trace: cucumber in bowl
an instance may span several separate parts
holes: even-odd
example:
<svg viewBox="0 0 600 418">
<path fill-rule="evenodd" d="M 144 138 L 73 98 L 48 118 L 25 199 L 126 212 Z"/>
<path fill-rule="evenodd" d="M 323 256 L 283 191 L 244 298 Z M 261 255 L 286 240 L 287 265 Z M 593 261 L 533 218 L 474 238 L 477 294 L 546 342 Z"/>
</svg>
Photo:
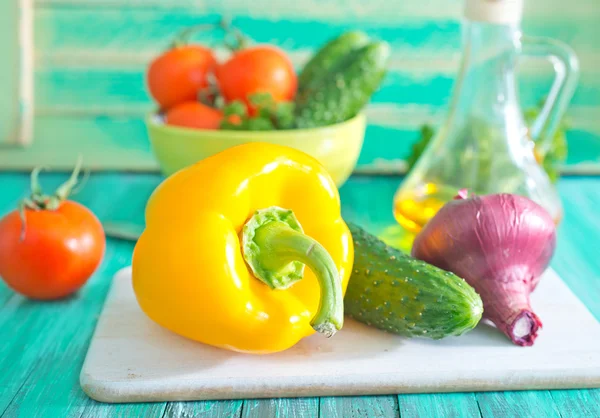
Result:
<svg viewBox="0 0 600 418">
<path fill-rule="evenodd" d="M 315 59 L 321 56 L 317 63 L 321 62 L 321 75 L 316 74 L 314 62 L 309 62 L 301 75 L 308 71 L 309 76 L 296 97 L 295 106 L 296 127 L 301 128 L 312 128 L 330 125 L 342 122 L 356 116 L 369 101 L 371 97 L 379 87 L 387 71 L 387 67 L 390 55 L 390 47 L 386 42 L 377 41 L 352 49 L 342 56 L 335 55 L 334 64 L 329 65 L 329 61 L 325 61 L 320 52 L 316 54 Z"/>
<path fill-rule="evenodd" d="M 356 50 L 368 44 L 370 40 L 366 33 L 359 31 L 351 31 L 343 34 L 327 43 L 317 52 L 303 68 L 298 77 L 298 93 L 300 95 L 312 85 L 318 82 L 324 77 L 345 57 L 351 52 Z"/>
</svg>

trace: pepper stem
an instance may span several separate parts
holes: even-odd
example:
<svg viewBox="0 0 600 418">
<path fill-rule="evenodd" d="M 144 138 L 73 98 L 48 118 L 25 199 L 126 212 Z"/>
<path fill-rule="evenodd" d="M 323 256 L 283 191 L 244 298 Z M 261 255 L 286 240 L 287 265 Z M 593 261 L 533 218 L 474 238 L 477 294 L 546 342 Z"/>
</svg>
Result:
<svg viewBox="0 0 600 418">
<path fill-rule="evenodd" d="M 276 207 L 271 207 L 256 212 L 245 225 L 242 232 L 242 242 L 244 258 L 257 279 L 274 289 L 286 289 L 303 277 L 304 265 L 308 266 L 314 273 L 320 285 L 321 295 L 318 309 L 310 325 L 317 331 L 330 337 L 343 326 L 343 296 L 341 282 L 335 263 L 325 248 L 314 239 L 303 233 L 302 229 L 292 211 Z"/>
</svg>

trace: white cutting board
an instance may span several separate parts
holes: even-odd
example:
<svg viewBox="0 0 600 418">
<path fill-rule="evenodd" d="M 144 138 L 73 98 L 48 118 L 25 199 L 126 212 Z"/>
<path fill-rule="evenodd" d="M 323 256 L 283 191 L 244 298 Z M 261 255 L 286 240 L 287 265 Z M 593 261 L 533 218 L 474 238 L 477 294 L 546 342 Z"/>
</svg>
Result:
<svg viewBox="0 0 600 418">
<path fill-rule="evenodd" d="M 553 271 L 547 271 L 533 296 L 532 305 L 545 325 L 533 347 L 518 347 L 511 344 L 503 335 L 487 324 L 481 324 L 467 335 L 436 341 L 425 339 L 407 339 L 382 332 L 347 319 L 343 330 L 330 339 L 315 335 L 303 340 L 294 347 L 282 353 L 259 356 L 229 352 L 185 339 L 153 323 L 138 307 L 131 287 L 131 271 L 128 267 L 117 274 L 100 318 L 81 373 L 81 387 L 91 398 L 106 402 L 127 402 L 341 395 L 535 389 L 600 387 L 600 325 Z"/>
</svg>

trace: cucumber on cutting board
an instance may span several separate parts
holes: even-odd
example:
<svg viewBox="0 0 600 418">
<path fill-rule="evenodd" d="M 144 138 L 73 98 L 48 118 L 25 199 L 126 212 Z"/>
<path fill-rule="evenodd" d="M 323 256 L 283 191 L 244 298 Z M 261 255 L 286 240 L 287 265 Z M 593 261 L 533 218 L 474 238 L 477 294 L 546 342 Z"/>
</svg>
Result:
<svg viewBox="0 0 600 418">
<path fill-rule="evenodd" d="M 346 54 L 324 77 L 313 82 L 303 91 L 297 94 L 295 112 L 297 128 L 312 128 L 331 125 L 345 121 L 355 116 L 369 101 L 374 92 L 378 89 L 385 75 L 390 53 L 390 46 L 385 42 L 374 42 Z"/>
<path fill-rule="evenodd" d="M 355 50 L 366 45 L 369 41 L 369 37 L 364 32 L 356 31 L 351 31 L 343 34 L 327 43 L 317 52 L 303 68 L 298 77 L 298 90 L 300 94 L 308 88 L 311 84 L 316 83 L 323 78 L 327 76 L 328 72 L 338 64 L 346 55 Z"/>
<path fill-rule="evenodd" d="M 481 318 L 483 311 L 481 297 L 465 281 L 457 276 L 409 256 L 396 249 L 388 246 L 382 241 L 355 225 L 349 224 L 355 247 L 355 259 L 352 273 L 344 300 L 346 314 L 362 323 L 393 333 L 409 337 L 427 337 L 435 339 L 459 335 L 475 327 Z"/>
</svg>

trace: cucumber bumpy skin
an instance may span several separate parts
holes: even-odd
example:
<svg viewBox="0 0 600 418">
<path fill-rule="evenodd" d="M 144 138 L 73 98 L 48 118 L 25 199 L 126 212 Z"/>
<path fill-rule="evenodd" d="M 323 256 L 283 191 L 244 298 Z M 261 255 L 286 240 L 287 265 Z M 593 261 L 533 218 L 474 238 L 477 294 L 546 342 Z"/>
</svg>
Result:
<svg viewBox="0 0 600 418">
<path fill-rule="evenodd" d="M 295 112 L 297 128 L 314 128 L 343 122 L 357 115 L 368 102 L 381 83 L 385 76 L 390 55 L 390 46 L 385 42 L 374 42 L 349 53 L 332 69 L 328 75 L 311 84 L 308 88 L 297 95 Z"/>
<path fill-rule="evenodd" d="M 481 319 L 483 308 L 480 296 L 464 280 L 453 274 L 411 257 L 388 245 L 356 225 L 348 224 L 354 240 L 355 252 L 354 266 L 345 297 L 345 313 L 359 322 L 396 334 L 408 337 L 427 337 L 435 339 L 460 335 L 474 328 Z"/>
<path fill-rule="evenodd" d="M 298 76 L 298 90 L 301 95 L 311 84 L 319 82 L 323 78 L 327 77 L 328 73 L 349 53 L 366 45 L 369 41 L 368 35 L 360 31 L 351 31 L 343 34 L 336 38 L 329 41 L 308 61 Z"/>
</svg>

